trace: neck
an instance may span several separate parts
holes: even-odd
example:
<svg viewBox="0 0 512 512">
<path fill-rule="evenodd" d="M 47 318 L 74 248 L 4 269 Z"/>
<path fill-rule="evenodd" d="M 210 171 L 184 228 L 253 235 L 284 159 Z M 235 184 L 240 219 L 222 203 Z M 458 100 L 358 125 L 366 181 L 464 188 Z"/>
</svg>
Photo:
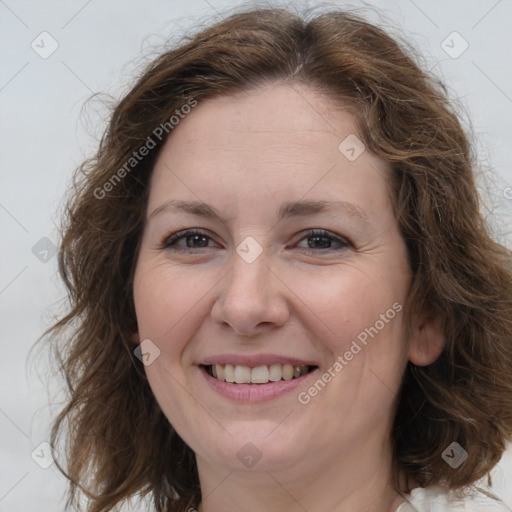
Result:
<svg viewBox="0 0 512 512">
<path fill-rule="evenodd" d="M 203 499 L 199 512 L 223 512 L 227 510 L 243 510 L 249 512 L 279 512 L 283 510 L 317 512 L 328 510 L 334 512 L 349 511 L 360 512 L 395 512 L 400 503 L 404 501 L 393 485 L 391 470 L 391 447 L 383 447 L 377 436 L 355 449 L 321 459 L 310 456 L 285 469 L 262 468 L 256 472 L 256 467 L 245 471 L 214 468 L 198 457 L 198 467 Z"/>
</svg>

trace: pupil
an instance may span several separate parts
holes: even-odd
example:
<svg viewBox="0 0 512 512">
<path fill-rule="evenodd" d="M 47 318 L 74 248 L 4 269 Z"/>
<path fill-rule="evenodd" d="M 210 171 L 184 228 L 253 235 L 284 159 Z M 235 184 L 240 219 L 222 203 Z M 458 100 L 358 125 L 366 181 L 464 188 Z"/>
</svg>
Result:
<svg viewBox="0 0 512 512">
<path fill-rule="evenodd" d="M 208 238 L 203 235 L 191 235 L 189 236 L 188 236 L 186 241 L 187 243 L 187 247 L 204 247 L 208 246 Z"/>
<path fill-rule="evenodd" d="M 330 248 L 331 246 L 331 241 L 329 238 L 322 236 L 317 236 L 313 237 L 308 238 L 308 246 L 311 248 Z"/>
</svg>

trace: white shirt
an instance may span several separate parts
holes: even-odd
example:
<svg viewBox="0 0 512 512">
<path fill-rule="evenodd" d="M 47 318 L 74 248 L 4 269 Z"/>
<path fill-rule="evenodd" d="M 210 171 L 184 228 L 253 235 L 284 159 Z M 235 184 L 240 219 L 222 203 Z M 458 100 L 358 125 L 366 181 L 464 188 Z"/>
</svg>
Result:
<svg viewBox="0 0 512 512">
<path fill-rule="evenodd" d="M 407 498 L 408 502 L 401 504 L 396 510 L 396 512 L 511 512 L 512 508 L 500 501 L 495 500 L 487 496 L 483 493 L 475 489 L 469 495 L 462 499 L 454 497 L 438 486 L 433 486 L 426 488 L 416 488 L 411 491 Z"/>
</svg>

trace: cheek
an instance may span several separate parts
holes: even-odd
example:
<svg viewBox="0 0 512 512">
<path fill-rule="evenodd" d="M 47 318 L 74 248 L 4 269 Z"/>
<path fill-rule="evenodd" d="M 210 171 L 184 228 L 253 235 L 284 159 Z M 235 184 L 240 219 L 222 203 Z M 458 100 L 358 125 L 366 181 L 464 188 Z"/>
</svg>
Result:
<svg viewBox="0 0 512 512">
<path fill-rule="evenodd" d="M 318 378 L 327 380 L 326 392 L 316 392 L 323 387 L 315 385 L 301 389 L 314 403 L 318 411 L 333 407 L 338 409 L 341 414 L 352 415 L 355 424 L 370 416 L 375 421 L 379 421 L 387 414 L 398 391 L 407 360 L 407 347 L 403 326 L 403 302 L 405 297 L 401 286 L 385 287 L 376 284 L 377 276 L 354 274 L 336 278 L 334 274 L 322 289 L 309 290 L 300 314 L 302 322 L 312 334 L 318 345 L 327 355 L 327 366 Z M 365 403 L 363 410 L 356 404 Z"/>
<path fill-rule="evenodd" d="M 142 268 L 136 272 L 134 290 L 135 306 L 140 338 L 144 339 L 148 338 L 155 342 L 163 352 L 174 352 L 184 349 L 180 340 L 185 340 L 185 335 L 199 319 L 204 316 L 206 303 L 215 286 L 215 280 L 209 278 L 207 271 L 198 276 L 198 273 L 162 264 L 151 268 L 147 271 Z"/>
<path fill-rule="evenodd" d="M 380 411 L 390 396 L 389 389 L 397 391 L 407 359 L 407 348 L 403 327 L 403 302 L 405 298 L 405 280 L 396 279 L 392 282 L 379 277 L 379 272 L 368 267 L 364 271 L 346 266 L 342 271 L 338 268 L 324 279 L 312 280 L 317 284 L 295 289 L 298 295 L 305 298 L 298 314 L 302 323 L 311 333 L 319 349 L 326 354 L 329 366 L 336 377 L 330 386 L 329 399 L 343 408 L 347 405 L 346 393 L 352 396 L 362 397 Z M 296 279 L 297 287 L 301 280 Z M 337 361 L 337 367 L 331 367 Z"/>
<path fill-rule="evenodd" d="M 204 272 L 200 280 L 185 269 L 162 264 L 145 267 L 143 262 L 137 269 L 134 282 L 134 290 L 135 306 L 140 339 L 149 339 L 158 347 L 159 353 L 150 364 L 144 367 L 152 391 L 162 410 L 173 427 L 187 440 L 186 433 L 194 430 L 189 419 L 201 414 L 195 401 L 190 399 L 190 393 L 186 384 L 187 377 L 183 362 L 187 344 L 207 313 L 209 292 L 213 288 Z"/>
<path fill-rule="evenodd" d="M 316 275 L 295 273 L 293 288 L 300 300 L 295 301 L 301 309 L 300 317 L 307 320 L 311 330 L 318 334 L 318 338 L 323 340 L 332 348 L 341 350 L 362 332 L 376 324 L 379 331 L 390 331 L 391 326 L 395 323 L 393 331 L 398 332 L 401 322 L 395 321 L 398 315 L 396 310 L 402 308 L 392 305 L 396 303 L 403 304 L 405 288 L 400 280 L 391 283 L 380 278 L 378 273 L 369 268 L 363 269 L 347 266 L 343 268 L 333 267 L 332 271 Z M 381 320 L 382 313 L 386 317 Z"/>
</svg>

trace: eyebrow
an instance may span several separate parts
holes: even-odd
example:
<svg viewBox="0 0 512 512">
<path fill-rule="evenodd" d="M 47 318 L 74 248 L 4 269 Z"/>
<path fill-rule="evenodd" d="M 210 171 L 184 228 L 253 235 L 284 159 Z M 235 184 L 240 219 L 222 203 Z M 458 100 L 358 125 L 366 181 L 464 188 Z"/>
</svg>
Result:
<svg viewBox="0 0 512 512">
<path fill-rule="evenodd" d="M 281 206 L 278 211 L 278 220 L 280 221 L 286 218 L 300 216 L 304 216 L 336 210 L 341 210 L 346 214 L 358 218 L 367 224 L 369 222 L 368 217 L 364 211 L 353 203 L 342 201 L 297 201 L 287 203 Z M 153 218 L 160 213 L 169 209 L 180 210 L 190 214 L 205 218 L 211 218 L 220 220 L 224 223 L 226 223 L 219 211 L 213 207 L 201 201 L 192 201 L 168 200 L 151 212 L 147 219 Z"/>
</svg>

